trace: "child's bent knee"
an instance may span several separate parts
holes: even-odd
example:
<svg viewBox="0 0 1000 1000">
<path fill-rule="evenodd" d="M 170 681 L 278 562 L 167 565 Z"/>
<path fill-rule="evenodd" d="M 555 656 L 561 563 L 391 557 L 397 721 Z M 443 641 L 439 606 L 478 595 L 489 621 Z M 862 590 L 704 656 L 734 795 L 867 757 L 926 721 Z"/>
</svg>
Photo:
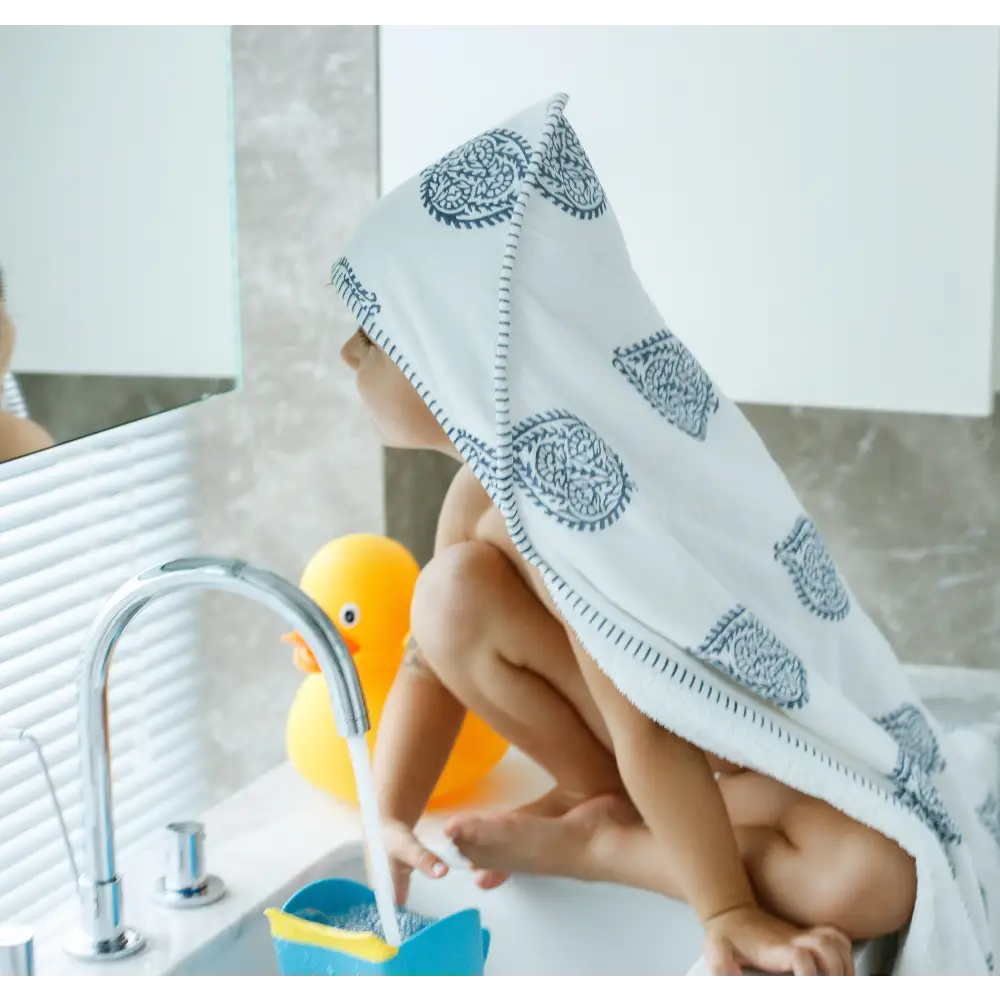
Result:
<svg viewBox="0 0 1000 1000">
<path fill-rule="evenodd" d="M 816 922 L 838 927 L 854 939 L 870 938 L 896 932 L 905 926 L 911 918 L 916 897 L 917 882 L 915 862 L 899 845 L 872 831 L 866 830 L 847 838 L 839 857 L 817 881 Z"/>
<path fill-rule="evenodd" d="M 447 668 L 447 663 L 467 657 L 493 630 L 488 627 L 500 609 L 498 598 L 513 571 L 504 555 L 487 542 L 467 542 L 449 547 L 434 557 L 420 574 L 411 607 L 411 628 L 413 636 L 435 669 Z"/>
</svg>

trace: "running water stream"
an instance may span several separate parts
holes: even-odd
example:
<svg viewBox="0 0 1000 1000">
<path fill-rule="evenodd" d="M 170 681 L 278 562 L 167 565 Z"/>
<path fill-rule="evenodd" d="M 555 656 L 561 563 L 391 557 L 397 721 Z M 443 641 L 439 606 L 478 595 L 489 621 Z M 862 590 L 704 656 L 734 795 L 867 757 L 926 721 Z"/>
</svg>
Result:
<svg viewBox="0 0 1000 1000">
<path fill-rule="evenodd" d="M 367 847 L 373 891 L 386 943 L 398 948 L 402 942 L 395 904 L 395 896 L 388 856 L 383 843 L 381 821 L 377 804 L 366 737 L 362 735 L 346 738 L 353 767 L 362 821 L 363 834 Z"/>
</svg>

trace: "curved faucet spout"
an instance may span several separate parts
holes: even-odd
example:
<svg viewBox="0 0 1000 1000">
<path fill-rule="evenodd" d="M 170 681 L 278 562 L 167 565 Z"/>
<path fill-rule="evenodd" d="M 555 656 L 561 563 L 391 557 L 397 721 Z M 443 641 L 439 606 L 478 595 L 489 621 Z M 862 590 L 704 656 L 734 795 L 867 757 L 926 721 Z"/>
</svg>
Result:
<svg viewBox="0 0 1000 1000">
<path fill-rule="evenodd" d="M 362 735 L 370 729 L 367 711 L 355 664 L 341 636 L 320 607 L 303 592 L 279 576 L 233 559 L 201 557 L 175 560 L 150 569 L 125 584 L 105 603 L 92 628 L 78 664 L 78 725 L 84 822 L 83 867 L 79 885 L 84 918 L 83 935 L 68 946 L 74 955 L 87 958 L 112 958 L 132 953 L 142 946 L 138 934 L 125 928 L 122 916 L 121 878 L 116 871 L 107 705 L 110 665 L 116 644 L 127 626 L 146 605 L 157 598 L 189 590 L 218 590 L 240 594 L 275 611 L 303 637 L 327 682 L 338 732 L 343 737 Z"/>
</svg>

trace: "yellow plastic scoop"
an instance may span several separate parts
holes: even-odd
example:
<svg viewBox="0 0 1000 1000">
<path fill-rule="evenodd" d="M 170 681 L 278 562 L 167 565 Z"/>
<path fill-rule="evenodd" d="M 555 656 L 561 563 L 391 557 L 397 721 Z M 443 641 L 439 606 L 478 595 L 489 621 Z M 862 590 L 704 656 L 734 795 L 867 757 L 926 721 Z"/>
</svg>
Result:
<svg viewBox="0 0 1000 1000">
<path fill-rule="evenodd" d="M 372 963 L 384 963 L 395 957 L 399 950 L 372 933 L 344 930 L 304 919 L 275 908 L 269 908 L 263 912 L 270 924 L 272 936 L 293 943 L 332 949 Z"/>
</svg>

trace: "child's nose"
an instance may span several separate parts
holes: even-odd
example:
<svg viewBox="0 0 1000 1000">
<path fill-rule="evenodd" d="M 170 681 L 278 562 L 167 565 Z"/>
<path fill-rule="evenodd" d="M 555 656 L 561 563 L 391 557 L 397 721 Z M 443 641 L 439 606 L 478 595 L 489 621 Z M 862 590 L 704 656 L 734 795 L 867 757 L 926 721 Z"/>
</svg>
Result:
<svg viewBox="0 0 1000 1000">
<path fill-rule="evenodd" d="M 361 352 L 362 348 L 360 332 L 356 332 L 343 346 L 341 352 L 341 357 L 344 362 L 351 370 L 356 371 L 359 369 L 361 362 Z"/>
</svg>

